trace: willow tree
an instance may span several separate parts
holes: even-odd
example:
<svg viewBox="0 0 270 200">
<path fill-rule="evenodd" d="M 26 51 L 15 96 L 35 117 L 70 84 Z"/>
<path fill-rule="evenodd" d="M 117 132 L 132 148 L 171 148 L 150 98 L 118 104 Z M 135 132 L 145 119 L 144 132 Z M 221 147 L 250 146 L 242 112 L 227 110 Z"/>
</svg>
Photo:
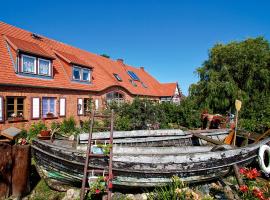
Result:
<svg viewBox="0 0 270 200">
<path fill-rule="evenodd" d="M 228 44 L 217 44 L 210 50 L 208 59 L 203 63 L 202 67 L 198 68 L 196 72 L 199 77 L 199 82 L 190 86 L 190 96 L 195 100 L 197 105 L 201 108 L 208 108 L 214 112 L 226 113 L 225 111 L 233 110 L 235 98 L 243 101 L 243 105 L 244 109 L 242 113 L 242 117 L 248 120 L 257 119 L 255 120 L 265 121 L 264 126 L 270 127 L 270 55 L 270 46 L 268 41 L 262 37 L 252 38 L 237 42 L 232 42 Z"/>
</svg>

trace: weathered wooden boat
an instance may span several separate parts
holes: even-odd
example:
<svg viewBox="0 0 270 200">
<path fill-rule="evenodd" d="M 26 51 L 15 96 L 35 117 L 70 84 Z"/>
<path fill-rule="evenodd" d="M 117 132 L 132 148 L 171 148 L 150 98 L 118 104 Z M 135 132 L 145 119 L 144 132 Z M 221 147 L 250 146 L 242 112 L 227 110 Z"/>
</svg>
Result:
<svg viewBox="0 0 270 200">
<path fill-rule="evenodd" d="M 170 182 L 170 178 L 174 175 L 180 176 L 183 181 L 192 182 L 198 182 L 210 180 L 228 174 L 232 165 L 237 164 L 244 167 L 256 159 L 260 146 L 270 142 L 270 138 L 267 138 L 258 143 L 234 148 L 229 145 L 221 145 L 215 146 L 211 145 L 199 138 L 192 135 L 196 132 L 215 140 L 223 141 L 230 130 L 224 129 L 218 129 L 216 130 L 203 130 L 192 131 L 170 130 L 114 132 L 113 163 L 114 185 L 117 187 L 151 187 Z M 71 185 L 80 187 L 82 178 L 85 159 L 85 146 L 84 142 L 87 138 L 87 135 L 82 135 L 78 138 L 81 143 L 66 140 L 44 141 L 37 139 L 33 140 L 32 151 L 41 175 L 47 179 L 63 185 Z M 92 167 L 103 170 L 107 160 L 103 157 L 90 159 L 90 167 Z M 109 132 L 93 133 L 93 138 L 97 140 L 108 138 Z"/>
</svg>

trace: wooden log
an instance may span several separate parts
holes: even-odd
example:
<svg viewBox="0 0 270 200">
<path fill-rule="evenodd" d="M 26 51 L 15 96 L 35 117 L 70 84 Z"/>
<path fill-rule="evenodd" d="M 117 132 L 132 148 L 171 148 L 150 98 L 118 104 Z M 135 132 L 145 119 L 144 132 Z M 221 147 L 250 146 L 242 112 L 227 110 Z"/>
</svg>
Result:
<svg viewBox="0 0 270 200">
<path fill-rule="evenodd" d="M 216 140 L 213 139 L 207 136 L 201 135 L 203 134 L 196 133 L 192 133 L 193 136 L 197 137 L 206 141 L 212 143 L 216 145 L 223 145 L 224 143 L 220 141 Z"/>
<path fill-rule="evenodd" d="M 8 198 L 11 192 L 10 189 L 11 191 L 10 185 L 11 187 L 11 181 L 12 157 L 12 149 L 11 145 L 4 143 L 0 143 L 0 199 L 4 198 Z"/>
<path fill-rule="evenodd" d="M 239 186 L 244 185 L 244 183 L 240 175 L 238 166 L 235 164 L 234 163 L 233 168 L 235 175 L 236 178 Z"/>
</svg>

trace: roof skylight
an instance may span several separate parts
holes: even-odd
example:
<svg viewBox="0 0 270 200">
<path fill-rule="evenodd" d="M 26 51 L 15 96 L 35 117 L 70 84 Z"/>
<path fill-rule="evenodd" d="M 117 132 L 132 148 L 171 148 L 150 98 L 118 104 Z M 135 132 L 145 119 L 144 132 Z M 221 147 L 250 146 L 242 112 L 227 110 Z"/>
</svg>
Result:
<svg viewBox="0 0 270 200">
<path fill-rule="evenodd" d="M 131 79 L 129 79 L 130 83 L 134 86 L 137 87 L 137 84 Z"/>
<path fill-rule="evenodd" d="M 129 71 L 127 72 L 132 79 L 136 81 L 139 81 L 140 80 L 138 76 L 132 71 Z"/>
<path fill-rule="evenodd" d="M 122 80 L 120 76 L 117 74 L 115 73 L 113 74 L 116 79 L 121 82 Z"/>
</svg>

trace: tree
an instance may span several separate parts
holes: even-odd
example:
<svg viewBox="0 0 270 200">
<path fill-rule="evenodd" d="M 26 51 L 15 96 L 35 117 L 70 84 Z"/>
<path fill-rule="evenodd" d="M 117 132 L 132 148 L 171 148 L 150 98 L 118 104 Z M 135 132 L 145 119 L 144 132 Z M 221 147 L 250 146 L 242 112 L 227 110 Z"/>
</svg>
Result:
<svg viewBox="0 0 270 200">
<path fill-rule="evenodd" d="M 190 96 L 195 100 L 197 105 L 202 109 L 207 108 L 216 113 L 224 113 L 230 110 L 234 110 L 234 105 L 235 99 L 239 99 L 243 101 L 243 109 L 241 112 L 241 118 L 248 120 L 242 123 L 247 125 L 247 124 L 255 130 L 260 126 L 260 130 L 262 131 L 270 127 L 269 123 L 270 119 L 270 46 L 268 41 L 262 37 L 252 38 L 237 42 L 232 42 L 228 44 L 217 44 L 210 50 L 208 59 L 204 62 L 202 67 L 198 68 L 196 72 L 199 76 L 199 82 L 190 86 Z M 254 124 L 256 123 L 261 123 L 253 119 L 259 119 L 264 124 Z M 250 123 L 245 123 L 249 120 Z"/>
</svg>

